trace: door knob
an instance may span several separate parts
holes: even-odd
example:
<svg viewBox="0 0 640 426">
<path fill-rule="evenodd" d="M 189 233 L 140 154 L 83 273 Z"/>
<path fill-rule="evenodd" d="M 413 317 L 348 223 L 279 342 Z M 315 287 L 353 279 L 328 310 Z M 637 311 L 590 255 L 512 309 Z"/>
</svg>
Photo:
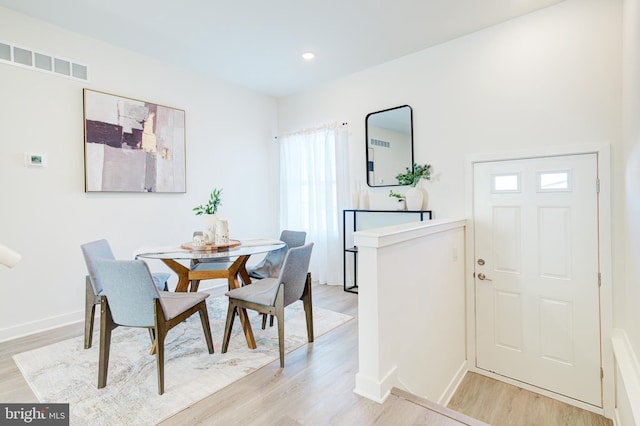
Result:
<svg viewBox="0 0 640 426">
<path fill-rule="evenodd" d="M 477 276 L 479 280 L 481 280 L 492 281 L 492 280 L 486 277 L 483 273 L 479 273 Z"/>
<path fill-rule="evenodd" d="M 485 260 L 480 258 L 480 259 L 477 260 L 478 265 L 482 266 L 485 265 Z"/>
</svg>

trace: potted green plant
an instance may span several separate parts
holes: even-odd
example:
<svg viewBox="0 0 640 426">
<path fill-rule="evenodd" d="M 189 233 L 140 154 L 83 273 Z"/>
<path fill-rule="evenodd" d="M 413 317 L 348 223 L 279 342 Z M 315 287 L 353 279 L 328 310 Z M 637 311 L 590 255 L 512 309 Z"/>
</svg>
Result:
<svg viewBox="0 0 640 426">
<path fill-rule="evenodd" d="M 430 180 L 431 178 L 431 172 L 432 168 L 430 164 L 420 165 L 414 163 L 412 169 L 407 167 L 405 173 L 401 173 L 396 176 L 396 178 L 398 181 L 399 185 L 409 185 L 414 189 L 421 179 Z"/>
<path fill-rule="evenodd" d="M 401 173 L 396 176 L 399 185 L 409 185 L 410 188 L 405 195 L 406 201 L 407 210 L 422 210 L 424 195 L 422 191 L 416 187 L 422 179 L 427 180 L 431 180 L 432 167 L 428 164 L 421 165 L 414 163 L 411 169 L 407 167 L 405 173 Z"/>
<path fill-rule="evenodd" d="M 392 192 L 394 191 L 392 190 L 391 189 L 388 196 L 392 198 L 396 198 L 398 203 L 397 210 L 404 210 L 406 209 L 405 196 L 399 193 Z"/>
<path fill-rule="evenodd" d="M 222 189 L 214 188 L 212 192 L 210 193 L 210 197 L 206 204 L 202 204 L 193 208 L 196 215 L 202 215 L 207 214 L 212 215 L 216 214 L 218 209 L 221 205 L 221 197 Z"/>
<path fill-rule="evenodd" d="M 210 194 L 209 200 L 204 204 L 194 207 L 193 210 L 196 215 L 204 215 L 203 234 L 206 243 L 213 243 L 215 236 L 215 229 L 217 218 L 217 212 L 222 203 L 221 197 L 222 189 L 214 188 Z"/>
</svg>

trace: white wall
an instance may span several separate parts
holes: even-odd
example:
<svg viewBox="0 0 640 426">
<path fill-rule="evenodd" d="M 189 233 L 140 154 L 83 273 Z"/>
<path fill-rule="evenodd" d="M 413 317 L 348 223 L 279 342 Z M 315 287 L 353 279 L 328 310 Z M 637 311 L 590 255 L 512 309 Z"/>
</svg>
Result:
<svg viewBox="0 0 640 426">
<path fill-rule="evenodd" d="M 620 0 L 568 0 L 554 6 L 504 23 L 283 99 L 278 102 L 279 130 L 285 132 L 324 122 L 349 122 L 352 176 L 365 182 L 365 117 L 370 112 L 405 104 L 413 108 L 415 154 L 417 163 L 433 164 L 434 178 L 424 186 L 429 193 L 429 206 L 438 218 L 464 215 L 464 158 L 469 153 L 509 151 L 545 145 L 603 143 L 620 144 Z M 388 188 L 370 189 L 372 208 L 388 195 Z"/>
<path fill-rule="evenodd" d="M 85 267 L 78 245 L 95 239 L 108 238 L 117 257 L 129 258 L 138 246 L 175 245 L 190 239 L 192 231 L 201 227 L 201 218 L 194 216 L 191 208 L 206 201 L 212 187 L 224 187 L 221 215 L 228 217 L 232 237 L 253 236 L 278 237 L 277 150 L 272 138 L 276 133 L 276 104 L 274 99 L 225 83 L 179 69 L 0 8 L 1 37 L 4 41 L 90 65 L 91 82 L 85 83 L 0 63 L 0 241 L 23 255 L 22 261 L 14 269 L 0 268 L 0 340 L 82 319 Z M 83 120 L 82 87 L 180 108 L 186 110 L 187 194 L 150 194 L 84 193 Z M 23 154 L 27 150 L 48 155 L 49 167 L 38 169 L 23 167 Z M 162 264 L 153 264 L 152 269 L 164 269 Z"/>
<path fill-rule="evenodd" d="M 625 54 L 624 67 L 624 156 L 626 163 L 621 164 L 621 168 L 626 170 L 625 218 L 628 229 L 628 248 L 626 262 L 627 269 L 624 275 L 626 287 L 625 291 L 626 317 L 618 323 L 627 330 L 627 334 L 636 353 L 640 355 L 640 264 L 638 260 L 640 256 L 640 106 L 640 0 L 625 0 L 624 6 L 625 10 L 624 37 Z"/>
<path fill-rule="evenodd" d="M 616 415 L 621 425 L 640 424 L 640 337 L 640 265 L 638 261 L 640 255 L 640 179 L 640 0 L 624 0 L 623 38 L 622 43 L 624 48 L 623 73 L 623 144 L 622 148 L 624 161 L 620 165 L 621 172 L 624 173 L 624 189 L 619 196 L 625 204 L 620 216 L 623 228 L 627 230 L 625 244 L 624 268 L 619 281 L 615 283 L 618 287 L 620 315 L 616 324 L 619 328 L 614 339 L 614 350 L 618 375 L 616 382 L 616 393 L 619 397 L 616 408 Z"/>
<path fill-rule="evenodd" d="M 327 121 L 349 122 L 352 176 L 365 182 L 364 118 L 370 112 L 405 104 L 413 107 L 416 162 L 434 165 L 435 179 L 426 185 L 436 218 L 464 215 L 464 157 L 470 153 L 520 150 L 543 145 L 606 143 L 613 145 L 614 298 L 616 326 L 625 331 L 634 353 L 640 354 L 640 291 L 639 272 L 640 236 L 638 195 L 640 176 L 640 11 L 639 0 L 625 0 L 624 115 L 627 119 L 622 127 L 622 0 L 567 0 L 559 4 L 278 101 L 277 120 L 274 100 L 234 86 L 184 71 L 0 8 L 1 39 L 91 65 L 91 82 L 85 84 L 0 63 L 0 241 L 22 253 L 24 260 L 13 269 L 0 268 L 0 340 L 81 318 L 84 268 L 78 245 L 89 240 L 107 237 L 119 257 L 127 257 L 138 245 L 171 244 L 187 239 L 200 220 L 190 214 L 192 206 L 202 203 L 213 185 L 225 187 L 223 214 L 229 217 L 232 235 L 277 235 L 277 161 L 272 136 Z M 83 190 L 82 87 L 105 91 L 187 110 L 187 194 L 85 194 Z M 30 170 L 21 164 L 24 151 L 36 151 L 48 155 L 49 167 Z M 370 189 L 372 206 L 388 205 L 388 188 Z"/>
<path fill-rule="evenodd" d="M 359 305 L 358 313 L 359 329 L 359 370 L 356 376 L 355 392 L 377 402 L 383 402 L 392 387 L 397 387 L 432 401 L 445 405 L 466 371 L 464 255 L 465 220 L 445 221 L 441 220 L 397 225 L 356 232 L 354 244 L 358 247 Z"/>
<path fill-rule="evenodd" d="M 556 5 L 350 76 L 278 101 L 279 130 L 288 131 L 327 121 L 349 121 L 352 177 L 365 181 L 364 119 L 367 113 L 405 104 L 413 108 L 415 152 L 416 162 L 433 164 L 434 178 L 424 186 L 429 194 L 428 208 L 433 210 L 435 219 L 465 215 L 465 157 L 475 154 L 523 151 L 541 147 L 602 144 L 612 145 L 612 219 L 614 323 L 632 333 L 630 340 L 637 354 L 640 347 L 640 267 L 637 262 L 640 252 L 640 227 L 634 227 L 627 244 L 627 229 L 639 214 L 640 166 L 640 87 L 639 20 L 635 11 L 630 24 L 632 35 L 625 36 L 627 72 L 634 81 L 625 81 L 625 92 L 633 101 L 627 100 L 625 111 L 631 122 L 626 125 L 626 145 L 622 141 L 622 0 L 567 0 Z M 383 205 L 389 188 L 370 189 L 371 208 Z M 624 200 L 626 158 L 631 157 L 627 179 L 635 185 L 628 203 Z M 625 5 L 637 10 L 638 0 L 626 0 Z M 627 209 L 630 219 L 625 222 Z"/>
</svg>

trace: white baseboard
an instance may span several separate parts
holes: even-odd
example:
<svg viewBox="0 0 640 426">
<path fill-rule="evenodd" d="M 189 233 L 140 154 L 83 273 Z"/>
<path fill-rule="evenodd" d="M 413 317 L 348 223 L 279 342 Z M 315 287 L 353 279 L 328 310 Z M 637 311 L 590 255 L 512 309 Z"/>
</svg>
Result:
<svg viewBox="0 0 640 426">
<path fill-rule="evenodd" d="M 58 328 L 72 324 L 84 321 L 84 309 L 46 318 L 38 321 L 28 322 L 5 328 L 0 328 L 0 343 L 24 337 L 38 333 Z M 221 280 L 207 280 L 208 286 L 202 286 L 198 291 L 205 291 L 227 285 L 227 279 Z M 96 308 L 95 324 L 99 324 L 99 317 L 100 313 L 98 308 Z"/>
<path fill-rule="evenodd" d="M 623 426 L 627 426 L 640 425 L 640 363 L 628 339 L 626 332 L 622 329 L 613 329 L 611 340 L 615 359 L 616 369 L 616 390 L 615 419 L 616 425 Z"/>
<path fill-rule="evenodd" d="M 41 332 L 57 328 L 79 322 L 84 321 L 84 311 L 82 310 L 50 317 L 37 321 L 29 322 L 10 327 L 0 329 L 0 343 L 15 339 L 24 337 Z"/>
<path fill-rule="evenodd" d="M 463 379 L 465 375 L 468 370 L 468 364 L 466 359 L 460 366 L 458 370 L 454 376 L 449 383 L 447 387 L 438 400 L 438 404 L 445 406 L 447 406 Z"/>
<path fill-rule="evenodd" d="M 437 400 L 435 400 L 412 389 L 398 377 L 396 367 L 385 376 L 380 383 L 370 378 L 364 377 L 359 373 L 356 376 L 356 386 L 354 393 L 372 400 L 381 404 L 388 397 L 393 387 L 418 397 L 446 407 L 468 370 L 467 365 L 467 361 L 465 360 L 451 379 L 445 389 Z"/>
<path fill-rule="evenodd" d="M 354 393 L 378 403 L 383 403 L 390 394 L 390 392 L 396 381 L 397 370 L 397 366 L 394 366 L 385 376 L 381 381 L 376 380 L 370 377 L 365 376 L 361 373 L 357 373 L 356 376 Z"/>
</svg>

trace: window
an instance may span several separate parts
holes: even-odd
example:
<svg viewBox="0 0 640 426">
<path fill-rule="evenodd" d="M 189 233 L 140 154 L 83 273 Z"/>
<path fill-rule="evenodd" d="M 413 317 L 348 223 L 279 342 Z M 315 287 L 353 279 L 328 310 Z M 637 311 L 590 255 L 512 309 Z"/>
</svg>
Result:
<svg viewBox="0 0 640 426">
<path fill-rule="evenodd" d="M 538 192 L 546 192 L 571 191 L 571 170 L 561 170 L 559 171 L 550 171 L 538 172 Z"/>
<path fill-rule="evenodd" d="M 310 269 L 315 282 L 337 284 L 341 279 L 341 249 L 342 245 L 339 215 L 341 210 L 346 208 L 349 196 L 348 149 L 348 132 L 346 127 L 337 124 L 313 129 L 308 129 L 279 138 L 280 146 L 280 160 L 281 230 L 287 229 L 307 232 L 307 241 L 314 241 L 314 246 Z"/>
<path fill-rule="evenodd" d="M 515 173 L 511 174 L 493 175 L 492 178 L 492 193 L 507 193 L 520 192 L 520 173 Z"/>
</svg>

